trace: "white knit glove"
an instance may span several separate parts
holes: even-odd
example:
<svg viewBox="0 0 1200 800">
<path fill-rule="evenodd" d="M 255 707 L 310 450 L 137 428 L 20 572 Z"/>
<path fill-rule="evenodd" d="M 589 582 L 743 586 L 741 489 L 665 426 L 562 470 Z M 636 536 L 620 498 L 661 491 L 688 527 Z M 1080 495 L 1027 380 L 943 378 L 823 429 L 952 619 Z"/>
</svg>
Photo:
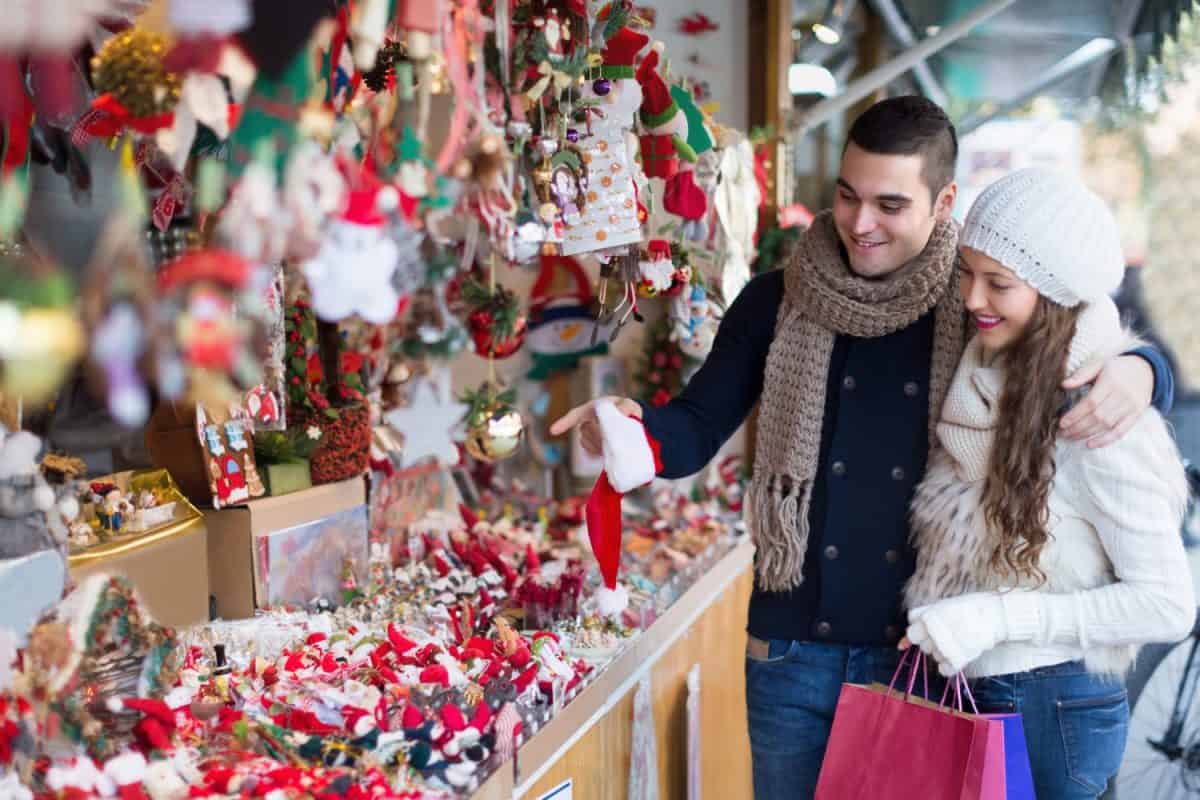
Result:
<svg viewBox="0 0 1200 800">
<path fill-rule="evenodd" d="M 981 655 L 1003 642 L 1033 640 L 1041 626 L 1038 599 L 1036 593 L 1019 591 L 1002 593 L 974 593 L 946 599 L 909 611 L 910 624 L 906 635 L 910 642 L 934 658 L 939 663 L 939 672 L 946 677 L 953 677 Z"/>
</svg>

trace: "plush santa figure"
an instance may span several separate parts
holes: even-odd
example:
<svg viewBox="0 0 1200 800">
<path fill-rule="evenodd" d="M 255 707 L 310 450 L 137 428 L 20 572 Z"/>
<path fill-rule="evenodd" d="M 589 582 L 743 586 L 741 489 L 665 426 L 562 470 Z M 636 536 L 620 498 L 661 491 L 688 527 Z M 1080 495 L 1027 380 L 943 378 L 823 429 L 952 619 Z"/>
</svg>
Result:
<svg viewBox="0 0 1200 800">
<path fill-rule="evenodd" d="M 643 99 L 640 109 L 640 118 L 644 132 L 639 140 L 643 169 L 647 177 L 668 180 L 674 177 L 679 170 L 681 160 L 694 164 L 697 157 L 693 149 L 687 144 L 688 126 L 686 116 L 672 97 L 666 83 L 657 71 L 662 43 L 656 41 L 654 47 L 641 62 L 635 75 L 642 89 Z"/>
<path fill-rule="evenodd" d="M 595 407 L 601 433 L 605 469 L 598 479 L 587 502 L 586 515 L 589 540 L 604 580 L 596 598 L 598 609 L 603 616 L 618 617 L 628 605 L 627 593 L 617 580 L 621 554 L 621 496 L 628 492 L 650 483 L 662 468 L 659 452 L 659 443 L 650 436 L 640 421 L 624 414 L 609 400 L 598 400 Z"/>
<path fill-rule="evenodd" d="M 652 296 L 668 291 L 672 286 L 676 270 L 671 258 L 670 244 L 666 240 L 657 239 L 649 241 L 645 254 L 639 263 L 639 268 L 642 278 L 641 288 L 646 295 Z"/>
<path fill-rule="evenodd" d="M 314 312 L 324 321 L 338 321 L 356 313 L 368 322 L 380 325 L 390 323 L 399 310 L 400 296 L 393 281 L 400 256 L 398 245 L 387 233 L 385 214 L 398 207 L 399 195 L 394 187 L 369 180 L 364 187 L 350 190 L 346 209 L 327 231 L 318 255 L 304 263 L 302 271 L 309 284 Z"/>
</svg>

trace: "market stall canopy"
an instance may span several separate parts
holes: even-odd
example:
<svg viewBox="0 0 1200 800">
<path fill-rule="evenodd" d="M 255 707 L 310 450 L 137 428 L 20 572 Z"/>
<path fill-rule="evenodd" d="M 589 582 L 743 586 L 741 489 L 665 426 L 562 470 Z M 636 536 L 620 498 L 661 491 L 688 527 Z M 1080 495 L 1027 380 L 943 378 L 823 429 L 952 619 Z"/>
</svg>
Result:
<svg viewBox="0 0 1200 800">
<path fill-rule="evenodd" d="M 1136 75 L 1144 73 L 1153 59 L 1160 56 L 1165 42 L 1177 33 L 1180 21 L 1192 6 L 1191 0 L 1022 0 L 931 59 L 930 66 L 948 94 L 965 99 L 1004 103 L 1028 94 L 1061 65 L 1077 64 L 1077 68 L 1039 93 L 1067 100 L 1091 98 L 1106 85 L 1120 86 L 1132 65 Z M 918 35 L 928 35 L 980 3 L 961 0 L 901 0 L 897 3 Z"/>
<path fill-rule="evenodd" d="M 908 74 L 919 91 L 969 116 L 960 121 L 971 129 L 987 118 L 1022 105 L 1040 95 L 1072 103 L 1136 85 L 1127 78 L 1144 75 L 1192 7 L 1191 0 L 1021 0 L 1003 5 L 991 0 L 864 0 L 865 10 L 879 16 L 897 59 L 922 41 L 935 38 L 956 23 L 993 6 L 1007 6 L 935 52 Z M 831 3 L 822 10 L 819 3 L 797 1 L 794 6 L 800 37 L 799 60 L 810 60 L 811 47 L 805 47 L 811 31 L 845 16 L 846 0 Z M 839 49 L 853 49 L 852 37 L 842 37 L 839 46 L 822 48 L 818 59 L 833 61 Z"/>
</svg>

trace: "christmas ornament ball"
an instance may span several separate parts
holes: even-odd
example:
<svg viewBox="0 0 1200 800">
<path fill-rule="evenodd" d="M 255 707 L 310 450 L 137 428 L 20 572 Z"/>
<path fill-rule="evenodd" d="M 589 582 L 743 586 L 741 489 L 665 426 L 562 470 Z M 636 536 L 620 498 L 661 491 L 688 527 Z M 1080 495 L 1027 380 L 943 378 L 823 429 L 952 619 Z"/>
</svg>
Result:
<svg viewBox="0 0 1200 800">
<path fill-rule="evenodd" d="M 163 59 L 168 51 L 168 40 L 164 35 L 133 26 L 107 40 L 91 61 L 93 82 L 98 92 L 111 94 L 135 118 L 151 117 L 172 111 L 178 103 L 181 89 L 180 75 L 168 71 L 163 65 Z"/>
<path fill-rule="evenodd" d="M 490 463 L 506 459 L 518 451 L 524 437 L 525 423 L 519 412 L 497 403 L 487 408 L 468 422 L 465 446 L 469 454 L 477 460 Z"/>
</svg>

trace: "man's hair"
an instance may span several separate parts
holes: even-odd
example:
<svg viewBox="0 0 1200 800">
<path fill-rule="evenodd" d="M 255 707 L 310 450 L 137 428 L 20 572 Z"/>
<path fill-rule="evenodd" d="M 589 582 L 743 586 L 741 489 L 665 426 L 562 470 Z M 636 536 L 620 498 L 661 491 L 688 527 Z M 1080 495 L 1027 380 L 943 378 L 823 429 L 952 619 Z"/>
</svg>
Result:
<svg viewBox="0 0 1200 800">
<path fill-rule="evenodd" d="M 854 122 L 848 133 L 847 145 L 852 142 L 864 151 L 882 155 L 919 155 L 923 158 L 922 177 L 931 192 L 931 200 L 953 180 L 958 151 L 957 135 L 953 125 L 943 109 L 928 99 L 914 94 L 886 99 L 875 104 L 860 115 Z"/>
</svg>

